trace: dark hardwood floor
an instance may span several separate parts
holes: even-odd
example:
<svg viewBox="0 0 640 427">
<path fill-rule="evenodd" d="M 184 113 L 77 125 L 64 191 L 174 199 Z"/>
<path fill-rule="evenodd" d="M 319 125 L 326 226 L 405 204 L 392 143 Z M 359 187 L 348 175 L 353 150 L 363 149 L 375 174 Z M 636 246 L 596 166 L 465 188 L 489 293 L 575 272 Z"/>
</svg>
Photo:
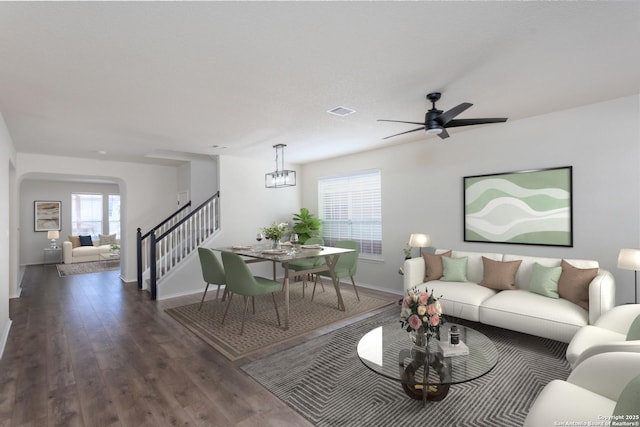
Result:
<svg viewBox="0 0 640 427">
<path fill-rule="evenodd" d="M 21 297 L 10 300 L 10 316 L 13 321 L 4 355 L 0 363 L 0 426 L 239 426 L 309 426 L 308 422 L 241 371 L 238 366 L 247 361 L 231 362 L 186 330 L 163 312 L 168 307 L 198 301 L 199 295 L 152 303 L 134 284 L 122 284 L 117 271 L 59 278 L 55 266 L 29 266 L 24 275 Z"/>
</svg>

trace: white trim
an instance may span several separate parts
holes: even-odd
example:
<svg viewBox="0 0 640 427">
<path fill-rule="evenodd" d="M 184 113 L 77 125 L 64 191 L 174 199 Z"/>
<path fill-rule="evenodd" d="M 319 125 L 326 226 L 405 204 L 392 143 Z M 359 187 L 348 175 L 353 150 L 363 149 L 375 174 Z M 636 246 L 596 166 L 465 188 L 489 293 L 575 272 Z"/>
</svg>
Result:
<svg viewBox="0 0 640 427">
<path fill-rule="evenodd" d="M 3 332 L 2 337 L 0 343 L 0 359 L 2 359 L 8 338 L 12 323 L 12 319 L 8 319 L 5 330 Z"/>
</svg>

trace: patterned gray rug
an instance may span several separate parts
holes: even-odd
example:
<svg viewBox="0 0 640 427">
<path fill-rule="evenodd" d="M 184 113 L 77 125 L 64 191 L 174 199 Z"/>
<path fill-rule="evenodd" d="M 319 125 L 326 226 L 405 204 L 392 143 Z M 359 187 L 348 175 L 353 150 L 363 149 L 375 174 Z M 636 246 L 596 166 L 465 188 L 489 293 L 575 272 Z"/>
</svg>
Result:
<svg viewBox="0 0 640 427">
<path fill-rule="evenodd" d="M 398 383 L 373 373 L 361 363 L 356 354 L 356 346 L 359 339 L 374 327 L 389 323 L 398 323 L 399 307 L 395 306 L 385 312 L 284 351 L 250 363 L 242 367 L 245 372 L 317 426 L 415 426 L 419 425 L 442 426 L 500 426 L 509 427 L 522 425 L 529 408 L 544 385 L 553 379 L 566 379 L 571 369 L 565 359 L 566 344 L 546 339 L 456 319 L 456 323 L 465 324 L 483 333 L 493 341 L 500 353 L 498 364 L 490 373 L 474 381 L 451 386 L 448 396 L 440 402 L 428 402 L 425 408 L 421 402 L 407 397 Z"/>
<path fill-rule="evenodd" d="M 337 310 L 337 299 L 335 291 L 331 285 L 325 284 L 326 291 L 318 290 L 313 301 L 311 301 L 312 284 L 307 288 L 305 297 L 302 294 L 302 282 L 292 283 L 290 290 L 290 326 L 288 330 L 278 326 L 272 299 L 270 295 L 255 297 L 255 315 L 249 307 L 246 318 L 243 336 L 239 335 L 244 307 L 242 297 L 233 298 L 223 326 L 221 322 L 226 304 L 220 300 L 207 299 L 199 311 L 199 302 L 169 309 L 165 311 L 190 331 L 231 360 L 235 360 L 286 342 L 313 331 L 324 328 L 328 328 L 332 325 L 397 302 L 397 298 L 376 296 L 362 292 L 358 301 L 352 287 L 341 287 L 341 292 L 346 308 L 345 312 Z M 283 293 L 278 293 L 277 298 L 280 315 L 283 320 Z M 216 287 L 210 287 L 208 296 L 215 297 Z"/>
<path fill-rule="evenodd" d="M 120 260 L 108 260 L 106 261 L 94 261 L 77 263 L 67 264 L 57 264 L 56 266 L 60 277 L 79 274 L 93 273 L 120 269 Z"/>
</svg>

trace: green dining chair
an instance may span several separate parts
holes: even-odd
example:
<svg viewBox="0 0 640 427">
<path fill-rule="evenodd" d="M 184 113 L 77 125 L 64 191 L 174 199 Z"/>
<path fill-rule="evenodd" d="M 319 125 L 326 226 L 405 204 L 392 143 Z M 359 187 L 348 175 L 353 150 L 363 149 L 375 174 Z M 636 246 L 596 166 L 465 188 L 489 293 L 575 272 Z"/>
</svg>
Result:
<svg viewBox="0 0 640 427">
<path fill-rule="evenodd" d="M 201 310 L 209 285 L 214 284 L 218 285 L 216 296 L 216 301 L 218 298 L 221 286 L 226 284 L 225 273 L 222 265 L 211 249 L 203 247 L 199 247 L 198 252 L 203 278 L 206 284 L 200 305 L 198 310 Z"/>
<path fill-rule="evenodd" d="M 310 258 L 293 261 L 288 264 L 290 270 L 298 271 L 302 271 L 307 270 L 318 267 L 324 264 L 325 262 L 323 257 L 317 257 L 313 258 Z M 320 237 L 311 237 L 305 241 L 305 245 L 324 245 L 324 240 Z M 305 290 L 307 283 L 307 276 L 305 273 L 303 276 L 303 299 L 305 295 Z M 324 287 L 321 281 L 321 284 L 324 291 Z"/>
<path fill-rule="evenodd" d="M 350 277 L 352 283 L 358 300 L 360 302 L 357 288 L 354 279 L 357 269 L 360 246 L 358 242 L 353 240 L 344 240 L 336 243 L 336 248 L 352 249 L 355 251 L 346 253 L 340 255 L 334 268 L 334 275 L 339 280 L 345 277 Z M 312 294 L 312 301 L 314 297 L 317 283 L 320 276 L 331 277 L 331 273 L 328 270 L 317 273 Z"/>
<path fill-rule="evenodd" d="M 222 260 L 226 275 L 226 286 L 230 293 L 227 305 L 222 320 L 223 325 L 233 296 L 233 294 L 238 294 L 243 296 L 245 304 L 241 327 L 240 335 L 242 335 L 244 330 L 244 323 L 249 301 L 249 297 L 264 295 L 271 293 L 279 326 L 280 326 L 280 319 L 275 297 L 275 292 L 279 292 L 281 284 L 277 281 L 253 275 L 242 258 L 237 254 L 230 252 L 222 252 Z"/>
</svg>

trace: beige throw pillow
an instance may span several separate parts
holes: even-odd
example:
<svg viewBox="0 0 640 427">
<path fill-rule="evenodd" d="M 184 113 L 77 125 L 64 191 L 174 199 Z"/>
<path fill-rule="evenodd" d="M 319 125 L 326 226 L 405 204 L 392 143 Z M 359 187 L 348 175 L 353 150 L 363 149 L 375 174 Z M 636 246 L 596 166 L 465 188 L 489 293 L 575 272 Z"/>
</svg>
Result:
<svg viewBox="0 0 640 427">
<path fill-rule="evenodd" d="M 99 234 L 99 239 L 100 245 L 107 245 L 116 244 L 116 234 L 112 234 L 108 235 Z"/>
<path fill-rule="evenodd" d="M 80 246 L 80 241 L 79 236 L 74 236 L 70 235 L 69 234 L 68 239 L 72 244 L 72 248 L 75 248 Z"/>
<path fill-rule="evenodd" d="M 493 289 L 500 290 L 515 289 L 515 275 L 522 261 L 520 260 L 510 261 L 504 262 L 492 260 L 483 256 L 482 258 L 483 264 L 483 280 L 478 284 Z"/>
<path fill-rule="evenodd" d="M 450 250 L 442 254 L 436 255 L 425 253 L 423 253 L 423 257 L 425 261 L 425 282 L 435 280 L 439 280 L 443 275 L 443 271 L 442 256 L 451 257 L 452 250 Z"/>
<path fill-rule="evenodd" d="M 598 273 L 598 268 L 581 269 L 573 266 L 563 259 L 561 263 L 562 271 L 558 284 L 558 292 L 560 297 L 572 302 L 587 310 L 589 309 L 589 287 L 590 283 Z"/>
</svg>

